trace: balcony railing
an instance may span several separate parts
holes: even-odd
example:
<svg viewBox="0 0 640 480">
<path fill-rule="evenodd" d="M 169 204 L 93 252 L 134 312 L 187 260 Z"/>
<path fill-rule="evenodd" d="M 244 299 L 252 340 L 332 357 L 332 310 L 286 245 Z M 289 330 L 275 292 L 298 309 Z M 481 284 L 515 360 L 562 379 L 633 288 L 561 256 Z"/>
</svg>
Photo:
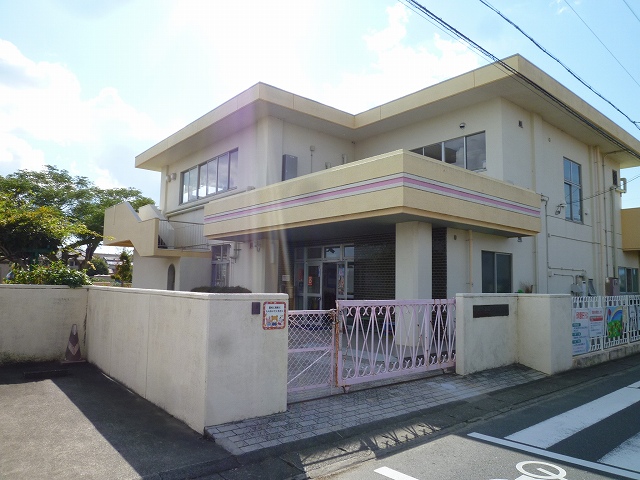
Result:
<svg viewBox="0 0 640 480">
<path fill-rule="evenodd" d="M 208 251 L 210 248 L 207 241 L 203 233 L 203 224 L 189 222 L 158 220 L 158 248 L 163 249 L 176 249 L 196 251 Z"/>
</svg>

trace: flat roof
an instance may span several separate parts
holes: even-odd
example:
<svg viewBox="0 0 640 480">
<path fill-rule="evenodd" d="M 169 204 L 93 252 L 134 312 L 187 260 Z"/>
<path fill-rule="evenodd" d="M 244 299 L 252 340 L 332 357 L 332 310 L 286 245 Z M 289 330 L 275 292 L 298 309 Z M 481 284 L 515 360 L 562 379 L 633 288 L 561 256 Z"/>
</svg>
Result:
<svg viewBox="0 0 640 480">
<path fill-rule="evenodd" d="M 640 166 L 640 141 L 571 91 L 520 55 L 514 55 L 498 63 L 493 63 L 434 85 L 355 115 L 343 111 L 263 83 L 258 83 L 224 103 L 137 156 L 135 160 L 135 167 L 151 170 L 160 171 L 163 167 L 253 124 L 263 117 L 274 116 L 290 123 L 318 130 L 328 134 L 356 141 L 419 121 L 431 118 L 494 98 L 503 98 L 514 104 L 539 115 L 548 123 L 589 145 L 599 147 L 603 154 L 612 154 L 623 168 Z"/>
</svg>

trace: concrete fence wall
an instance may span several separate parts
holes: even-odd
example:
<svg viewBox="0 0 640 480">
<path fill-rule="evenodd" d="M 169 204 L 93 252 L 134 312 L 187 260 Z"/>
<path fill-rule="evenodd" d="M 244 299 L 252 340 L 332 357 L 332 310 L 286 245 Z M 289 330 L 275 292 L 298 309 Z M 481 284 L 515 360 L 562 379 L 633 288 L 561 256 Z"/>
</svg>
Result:
<svg viewBox="0 0 640 480">
<path fill-rule="evenodd" d="M 44 286 L 1 285 L 0 293 L 0 361 L 62 359 L 64 355 L 72 323 L 78 324 L 82 355 L 109 375 L 186 423 L 196 431 L 202 432 L 205 426 L 272 414 L 286 410 L 287 352 L 287 329 L 263 329 L 262 307 L 259 314 L 252 314 L 252 303 L 287 302 L 286 294 L 211 294 L 103 287 L 74 288 Z"/>
<path fill-rule="evenodd" d="M 85 321 L 86 317 L 88 292 L 86 288 L 71 289 L 67 287 L 32 285 L 0 285 L 0 364 L 9 362 L 60 360 L 64 357 L 70 334 L 72 325 L 77 323 L 82 352 L 84 356 Z"/>
<path fill-rule="evenodd" d="M 566 295 L 504 294 L 457 294 L 456 299 L 456 373 L 465 374 L 515 363 L 519 363 L 548 374 L 553 374 L 572 368 L 572 353 L 571 344 L 572 336 L 571 297 Z M 505 306 L 508 313 L 504 316 Z"/>
</svg>

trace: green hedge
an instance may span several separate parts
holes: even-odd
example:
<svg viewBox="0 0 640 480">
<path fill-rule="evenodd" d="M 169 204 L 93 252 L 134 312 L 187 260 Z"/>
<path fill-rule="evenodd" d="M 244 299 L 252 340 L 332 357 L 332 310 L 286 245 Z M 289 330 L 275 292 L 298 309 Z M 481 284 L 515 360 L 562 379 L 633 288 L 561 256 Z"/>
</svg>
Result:
<svg viewBox="0 0 640 480">
<path fill-rule="evenodd" d="M 226 287 L 208 286 L 203 286 L 199 287 L 196 287 L 191 290 L 191 292 L 209 293 L 253 293 L 249 289 L 239 286 Z"/>
</svg>

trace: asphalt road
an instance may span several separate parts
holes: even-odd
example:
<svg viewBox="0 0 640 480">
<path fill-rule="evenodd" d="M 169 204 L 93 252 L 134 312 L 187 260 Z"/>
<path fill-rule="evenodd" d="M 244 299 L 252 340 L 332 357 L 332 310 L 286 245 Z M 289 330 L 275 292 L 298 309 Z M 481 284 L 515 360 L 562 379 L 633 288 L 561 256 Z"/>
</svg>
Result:
<svg viewBox="0 0 640 480">
<path fill-rule="evenodd" d="M 556 480 L 640 478 L 640 366 L 629 370 L 602 377 L 484 422 L 479 422 L 405 451 L 366 462 L 354 468 L 323 478 L 335 480 L 424 480 L 435 479 L 522 480 L 541 479 Z"/>
</svg>

